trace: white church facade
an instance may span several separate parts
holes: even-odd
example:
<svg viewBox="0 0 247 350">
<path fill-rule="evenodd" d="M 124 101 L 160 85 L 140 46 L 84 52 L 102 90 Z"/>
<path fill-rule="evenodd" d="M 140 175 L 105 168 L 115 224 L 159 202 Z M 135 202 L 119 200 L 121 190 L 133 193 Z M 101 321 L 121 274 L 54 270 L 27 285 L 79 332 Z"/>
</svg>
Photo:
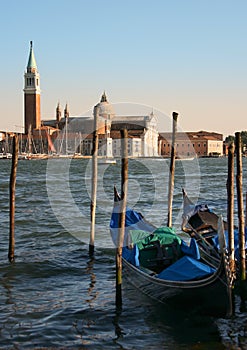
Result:
<svg viewBox="0 0 247 350">
<path fill-rule="evenodd" d="M 148 115 L 144 115 L 136 116 L 132 115 L 122 116 L 115 115 L 113 107 L 109 102 L 104 91 L 99 103 L 94 108 L 92 116 L 69 116 L 68 105 L 66 105 L 63 118 L 61 118 L 61 112 L 58 105 L 56 112 L 56 120 L 51 120 L 43 121 L 42 124 L 51 128 L 58 128 L 59 132 L 54 146 L 59 149 L 58 144 L 67 138 L 68 149 L 70 153 L 79 153 L 83 155 L 88 156 L 92 154 L 93 146 L 94 116 L 97 109 L 98 113 L 98 126 L 97 128 L 99 136 L 98 156 L 103 157 L 121 157 L 121 141 L 120 132 L 121 124 L 128 128 L 128 157 L 154 157 L 158 156 L 158 140 L 159 134 L 157 128 L 157 120 L 153 112 Z"/>
</svg>

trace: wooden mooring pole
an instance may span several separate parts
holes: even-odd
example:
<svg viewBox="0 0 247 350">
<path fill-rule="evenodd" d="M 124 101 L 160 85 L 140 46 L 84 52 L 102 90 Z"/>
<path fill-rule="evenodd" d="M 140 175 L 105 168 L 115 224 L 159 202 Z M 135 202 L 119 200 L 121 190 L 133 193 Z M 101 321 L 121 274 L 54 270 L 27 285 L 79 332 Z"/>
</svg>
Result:
<svg viewBox="0 0 247 350">
<path fill-rule="evenodd" d="M 230 261 L 230 268 L 233 274 L 234 272 L 235 274 L 235 259 L 234 254 L 235 250 L 234 243 L 234 152 L 235 148 L 233 142 L 231 142 L 228 149 L 228 169 L 227 190 L 227 196 L 228 200 L 227 205 L 227 214 L 228 236 L 228 245 Z"/>
<path fill-rule="evenodd" d="M 245 198 L 245 227 L 247 227 L 247 193 L 246 191 Z"/>
<path fill-rule="evenodd" d="M 128 181 L 128 132 L 126 128 L 121 131 L 121 146 L 122 152 L 121 175 L 121 202 L 120 209 L 119 224 L 118 243 L 116 249 L 116 306 L 121 309 L 122 303 L 122 249 L 124 240 L 125 226 L 125 221 L 127 201 Z"/>
<path fill-rule="evenodd" d="M 222 215 L 220 215 L 218 219 L 218 230 L 217 228 L 218 234 L 219 244 L 220 248 L 220 252 L 222 256 L 224 262 L 224 266 L 226 274 L 227 284 L 226 282 L 227 288 L 228 299 L 227 312 L 227 316 L 230 317 L 233 315 L 233 302 L 232 291 L 231 274 L 227 266 L 227 250 L 225 237 L 224 232 L 224 227 Z"/>
<path fill-rule="evenodd" d="M 15 241 L 15 237 L 14 233 L 15 229 L 15 197 L 16 183 L 16 179 L 18 160 L 18 136 L 14 134 L 13 138 L 12 155 L 12 165 L 10 179 L 10 183 L 9 187 L 10 193 L 10 221 L 9 242 L 9 248 L 8 257 L 10 263 L 14 262 L 15 256 L 14 257 Z"/>
<path fill-rule="evenodd" d="M 98 167 L 98 123 L 99 107 L 97 104 L 94 108 L 94 123 L 93 140 L 92 161 L 92 169 L 91 190 L 91 227 L 90 236 L 89 251 L 89 255 L 93 255 L 94 253 L 95 230 L 95 219 L 96 209 L 97 193 L 97 189 Z"/>
<path fill-rule="evenodd" d="M 177 127 L 177 123 L 178 113 L 174 112 L 173 113 L 173 123 L 172 142 L 171 152 L 170 165 L 169 179 L 168 200 L 168 212 L 167 225 L 168 227 L 172 227 L 172 207 L 173 197 L 174 185 L 175 167 L 176 147 L 176 139 Z"/>
<path fill-rule="evenodd" d="M 245 251 L 245 236 L 244 213 L 243 193 L 242 188 L 242 147 L 241 136 L 240 132 L 236 132 L 235 134 L 236 152 L 236 161 L 237 171 L 236 178 L 237 192 L 238 210 L 239 232 L 239 242 L 240 264 L 240 280 L 245 282 L 246 278 L 246 267 L 245 258 L 246 260 Z"/>
</svg>

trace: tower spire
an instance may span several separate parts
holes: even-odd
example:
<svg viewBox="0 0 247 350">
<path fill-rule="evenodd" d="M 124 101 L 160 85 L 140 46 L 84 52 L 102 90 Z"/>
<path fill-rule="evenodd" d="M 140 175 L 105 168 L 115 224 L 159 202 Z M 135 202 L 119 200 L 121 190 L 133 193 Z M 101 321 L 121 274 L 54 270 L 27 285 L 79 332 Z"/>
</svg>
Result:
<svg viewBox="0 0 247 350">
<path fill-rule="evenodd" d="M 64 118 L 67 118 L 65 119 L 69 118 L 69 114 L 68 103 L 66 103 L 64 111 Z"/>
<path fill-rule="evenodd" d="M 108 102 L 107 99 L 105 91 L 104 92 L 102 95 L 100 103 L 101 102 Z"/>
<path fill-rule="evenodd" d="M 61 118 L 61 113 L 60 102 L 58 102 L 56 109 L 56 121 L 59 122 L 60 122 Z"/>
<path fill-rule="evenodd" d="M 28 62 L 27 67 L 27 71 L 29 72 L 33 72 L 37 71 L 37 66 L 34 54 L 33 47 L 33 43 L 34 42 L 30 41 L 30 50 Z"/>
</svg>

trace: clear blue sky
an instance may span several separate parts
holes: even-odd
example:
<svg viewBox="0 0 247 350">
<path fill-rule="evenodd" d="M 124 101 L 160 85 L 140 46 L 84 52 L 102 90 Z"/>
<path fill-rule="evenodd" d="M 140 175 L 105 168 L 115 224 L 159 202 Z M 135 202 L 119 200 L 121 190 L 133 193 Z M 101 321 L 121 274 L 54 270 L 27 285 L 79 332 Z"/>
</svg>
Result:
<svg viewBox="0 0 247 350">
<path fill-rule="evenodd" d="M 159 110 L 168 116 L 174 110 L 180 113 L 180 125 L 186 131 L 204 130 L 221 132 L 226 136 L 235 132 L 247 129 L 247 5 L 247 0 L 124 0 L 44 0 L 37 2 L 26 0 L 1 1 L 1 16 L 0 27 L 1 49 L 0 61 L 1 77 L 1 115 L 0 130 L 14 130 L 23 124 L 23 77 L 28 58 L 30 40 L 32 40 L 41 82 L 41 107 L 42 119 L 54 118 L 56 104 L 59 100 L 63 109 L 68 102 L 71 115 L 83 115 L 98 102 L 104 89 L 111 103 L 123 102 L 144 104 Z M 159 131 L 167 131 L 161 116 L 159 120 Z"/>
</svg>

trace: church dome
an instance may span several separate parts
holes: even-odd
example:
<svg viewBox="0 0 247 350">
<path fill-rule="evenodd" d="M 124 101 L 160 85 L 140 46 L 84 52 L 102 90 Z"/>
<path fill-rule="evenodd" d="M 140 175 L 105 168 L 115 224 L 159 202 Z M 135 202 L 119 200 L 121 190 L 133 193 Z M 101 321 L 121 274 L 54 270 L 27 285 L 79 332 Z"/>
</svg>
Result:
<svg viewBox="0 0 247 350">
<path fill-rule="evenodd" d="M 114 117 L 115 113 L 112 105 L 108 102 L 105 92 L 104 92 L 101 98 L 101 100 L 99 104 L 97 105 L 99 108 L 99 116 L 100 116 L 106 119 L 112 119 Z"/>
</svg>

